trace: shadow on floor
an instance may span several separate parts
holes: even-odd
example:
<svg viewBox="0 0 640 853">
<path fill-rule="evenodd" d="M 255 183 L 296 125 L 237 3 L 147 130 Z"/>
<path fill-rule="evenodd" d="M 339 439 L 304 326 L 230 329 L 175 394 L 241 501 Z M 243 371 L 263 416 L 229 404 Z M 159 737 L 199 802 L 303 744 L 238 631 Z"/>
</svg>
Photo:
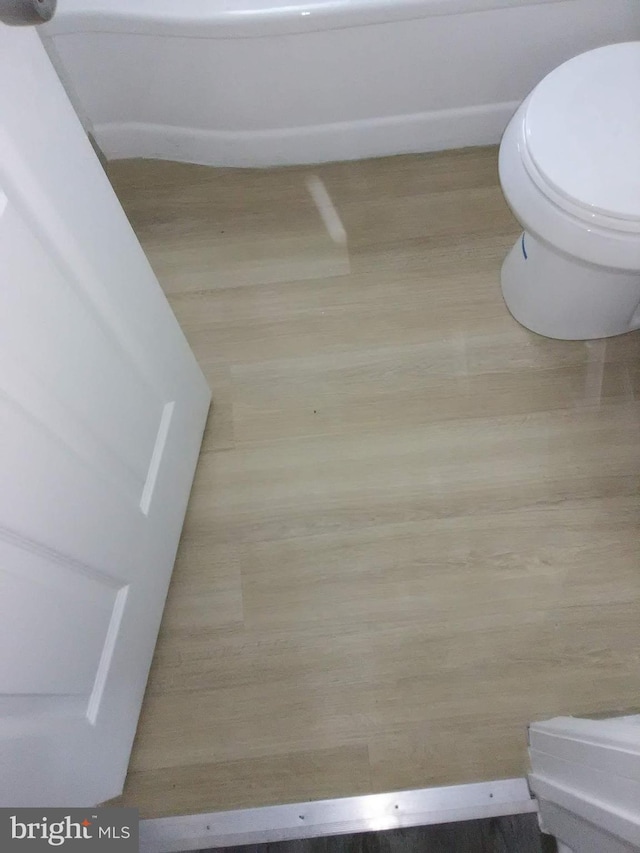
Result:
<svg viewBox="0 0 640 853">
<path fill-rule="evenodd" d="M 536 814 L 520 815 L 376 832 L 261 844 L 232 848 L 219 848 L 230 853 L 322 853 L 556 853 L 555 839 L 540 833 Z"/>
</svg>

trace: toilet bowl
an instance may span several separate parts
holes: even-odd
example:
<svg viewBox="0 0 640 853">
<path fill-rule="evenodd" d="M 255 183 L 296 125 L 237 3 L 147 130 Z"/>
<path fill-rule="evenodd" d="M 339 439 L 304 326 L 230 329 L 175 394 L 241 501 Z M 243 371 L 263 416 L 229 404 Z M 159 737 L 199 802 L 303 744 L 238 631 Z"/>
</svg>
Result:
<svg viewBox="0 0 640 853">
<path fill-rule="evenodd" d="M 533 331 L 548 337 L 573 340 L 609 337 L 640 328 L 640 41 L 607 46 L 579 55 L 553 70 L 527 97 L 509 123 L 500 145 L 499 170 L 503 194 L 524 231 L 503 263 L 501 278 L 504 300 L 515 319 Z"/>
</svg>

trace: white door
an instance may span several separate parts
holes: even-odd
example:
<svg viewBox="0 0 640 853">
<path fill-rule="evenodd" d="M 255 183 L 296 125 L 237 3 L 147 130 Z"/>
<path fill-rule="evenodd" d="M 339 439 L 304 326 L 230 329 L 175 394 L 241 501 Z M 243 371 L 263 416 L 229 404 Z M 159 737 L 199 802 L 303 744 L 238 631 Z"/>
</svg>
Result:
<svg viewBox="0 0 640 853">
<path fill-rule="evenodd" d="M 34 29 L 0 25 L 0 806 L 76 806 L 96 804 L 121 792 L 211 395 L 163 294 L 65 94 Z"/>
</svg>

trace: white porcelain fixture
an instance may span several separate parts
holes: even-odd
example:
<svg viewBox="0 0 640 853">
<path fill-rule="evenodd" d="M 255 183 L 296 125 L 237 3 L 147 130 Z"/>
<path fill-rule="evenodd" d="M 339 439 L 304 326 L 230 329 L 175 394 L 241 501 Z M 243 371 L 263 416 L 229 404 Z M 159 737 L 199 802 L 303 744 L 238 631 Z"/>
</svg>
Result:
<svg viewBox="0 0 640 853">
<path fill-rule="evenodd" d="M 505 197 L 525 231 L 502 265 L 502 287 L 505 300 L 513 316 L 526 327 L 545 336 L 563 339 L 602 338 L 640 329 L 640 41 L 605 46 L 579 55 L 555 69 L 536 86 L 509 123 L 500 147 L 500 177 Z"/>
<path fill-rule="evenodd" d="M 543 76 L 569 57 L 600 45 L 640 37 L 640 4 L 635 0 L 60 0 L 54 21 L 39 28 L 78 112 L 108 158 L 143 156 L 223 166 L 259 166 L 339 160 L 496 143 L 521 100 Z"/>
</svg>

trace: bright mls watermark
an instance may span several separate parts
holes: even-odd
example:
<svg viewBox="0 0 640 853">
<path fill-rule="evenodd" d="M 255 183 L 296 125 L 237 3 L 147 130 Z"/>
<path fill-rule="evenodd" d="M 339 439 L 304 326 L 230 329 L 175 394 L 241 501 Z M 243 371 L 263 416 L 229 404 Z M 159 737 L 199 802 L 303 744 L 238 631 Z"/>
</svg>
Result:
<svg viewBox="0 0 640 853">
<path fill-rule="evenodd" d="M 138 853 L 139 819 L 138 810 L 129 808 L 93 808 L 84 809 L 39 808 L 0 809 L 0 850 L 30 852 L 60 849 L 72 851 L 98 851 L 118 853 Z"/>
</svg>

